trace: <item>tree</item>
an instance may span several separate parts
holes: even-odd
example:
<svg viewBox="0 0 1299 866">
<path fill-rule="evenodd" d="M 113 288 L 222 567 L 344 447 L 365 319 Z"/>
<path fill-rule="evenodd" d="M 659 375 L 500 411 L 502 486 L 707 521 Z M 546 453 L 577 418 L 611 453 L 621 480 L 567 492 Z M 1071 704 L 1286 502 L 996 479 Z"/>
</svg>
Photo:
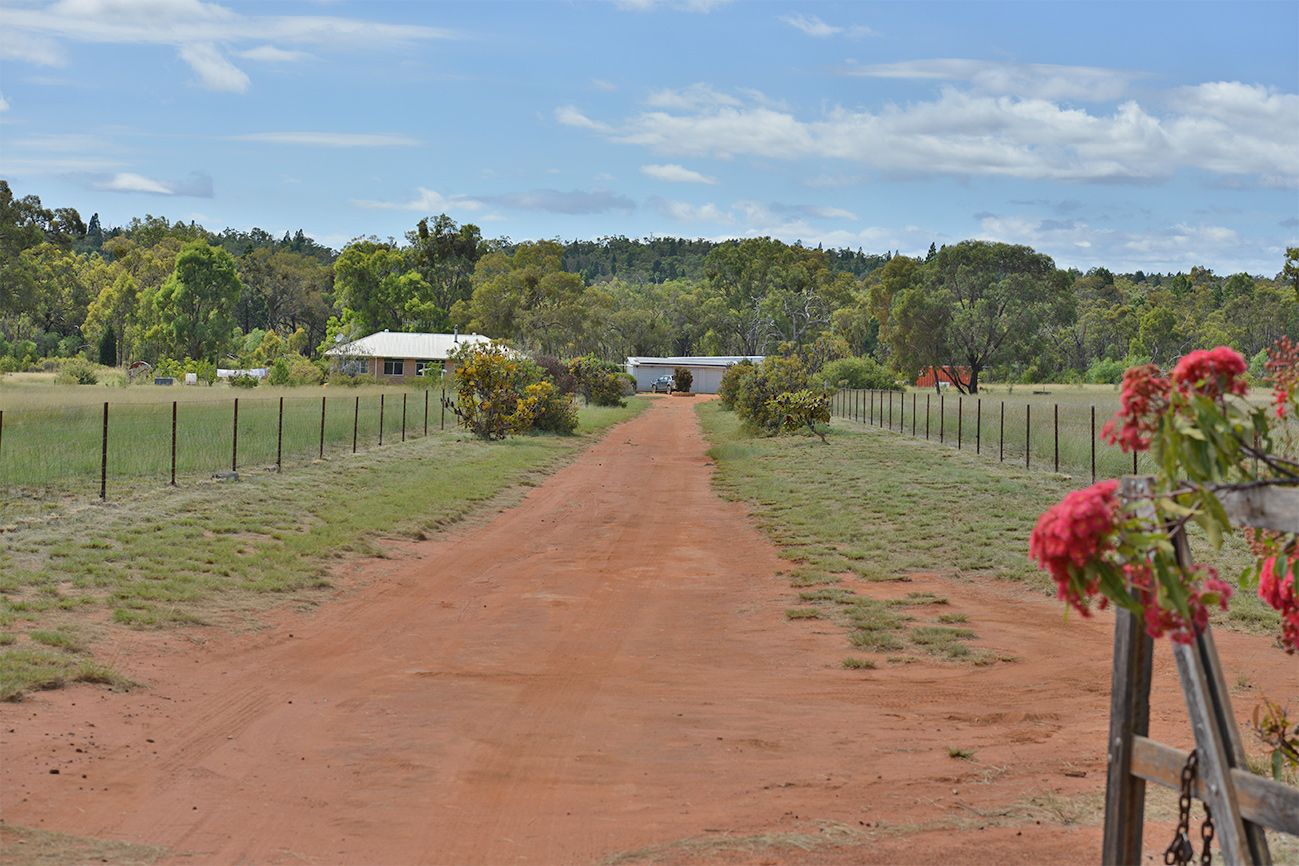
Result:
<svg viewBox="0 0 1299 866">
<path fill-rule="evenodd" d="M 936 347 L 944 348 L 952 363 L 970 368 L 969 393 L 977 393 L 980 372 L 990 364 L 997 363 L 1020 351 L 1030 351 L 1043 342 L 1046 332 L 1070 320 L 1074 313 L 1067 275 L 1057 271 L 1051 258 L 1024 246 L 982 241 L 967 241 L 943 247 L 923 269 L 925 286 L 937 304 L 947 308 L 947 320 L 941 332 L 931 335 Z"/>
<path fill-rule="evenodd" d="M 1294 290 L 1295 299 L 1299 301 L 1299 246 L 1286 248 L 1286 257 L 1280 277 Z"/>
<path fill-rule="evenodd" d="M 214 360 L 228 345 L 235 327 L 233 310 L 241 289 L 233 257 L 221 247 L 211 246 L 204 241 L 186 243 L 177 257 L 173 273 L 153 297 L 158 320 L 155 327 L 164 348 L 176 355 L 199 360 Z"/>
<path fill-rule="evenodd" d="M 415 230 L 407 233 L 407 240 L 411 244 L 412 262 L 430 288 L 434 304 L 445 315 L 456 302 L 469 299 L 473 292 L 472 278 L 476 264 L 486 250 L 478 226 L 469 223 L 459 226 L 447 214 L 440 214 L 431 222 L 427 219 L 420 220 Z M 439 324 L 439 328 L 447 326 L 445 321 Z"/>
<path fill-rule="evenodd" d="M 406 252 L 392 244 L 365 240 L 352 243 L 345 248 L 334 264 L 334 289 L 336 302 L 346 310 L 352 311 L 357 325 L 366 333 L 385 329 L 423 331 L 431 330 L 444 321 L 445 311 L 439 308 L 434 300 L 431 286 L 412 265 Z"/>
</svg>

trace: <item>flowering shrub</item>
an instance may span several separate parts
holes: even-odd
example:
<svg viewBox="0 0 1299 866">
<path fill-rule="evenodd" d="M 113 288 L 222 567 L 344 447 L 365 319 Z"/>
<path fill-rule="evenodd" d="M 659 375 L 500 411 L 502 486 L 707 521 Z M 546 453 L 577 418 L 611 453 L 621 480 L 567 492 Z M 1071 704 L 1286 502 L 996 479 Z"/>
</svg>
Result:
<svg viewBox="0 0 1299 866">
<path fill-rule="evenodd" d="M 1116 497 L 1117 483 L 1110 480 L 1070 494 L 1040 517 L 1030 539 L 1030 556 L 1056 580 L 1059 598 L 1086 617 L 1095 601 L 1101 608 L 1113 602 L 1142 617 L 1149 635 L 1189 644 L 1207 625 L 1211 608 L 1226 609 L 1235 589 L 1207 565 L 1182 566 L 1177 557 L 1168 531 L 1193 521 L 1202 527 L 1215 547 L 1232 527 L 1218 494 L 1268 485 L 1299 485 L 1299 464 L 1289 455 L 1294 449 L 1289 432 L 1270 427 L 1268 411 L 1245 402 L 1247 362 L 1234 350 L 1222 346 L 1185 355 L 1167 378 L 1153 364 L 1131 368 L 1124 375 L 1120 412 L 1102 429 L 1103 438 L 1127 452 L 1151 452 L 1158 470 L 1153 499 L 1124 507 Z M 1288 652 L 1299 652 L 1299 595 L 1295 590 L 1299 543 L 1294 534 L 1249 532 L 1256 562 L 1241 578 L 1241 588 L 1256 586 L 1261 599 L 1282 614 L 1281 642 Z M 1299 397 L 1299 347 L 1284 339 L 1270 351 L 1266 368 L 1274 390 L 1274 416 L 1284 419 Z"/>
</svg>

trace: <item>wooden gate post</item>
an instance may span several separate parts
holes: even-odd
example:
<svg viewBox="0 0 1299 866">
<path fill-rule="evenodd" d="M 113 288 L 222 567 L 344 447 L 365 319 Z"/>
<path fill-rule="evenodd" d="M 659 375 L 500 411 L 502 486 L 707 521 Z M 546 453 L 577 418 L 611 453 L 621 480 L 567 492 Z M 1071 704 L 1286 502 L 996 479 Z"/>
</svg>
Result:
<svg viewBox="0 0 1299 866">
<path fill-rule="evenodd" d="M 1148 735 L 1149 704 L 1153 651 L 1153 642 L 1145 630 L 1143 620 L 1120 606 L 1116 614 L 1113 656 L 1105 820 L 1101 861 L 1108 866 L 1140 866 L 1141 861 L 1146 781 L 1132 774 L 1133 737 Z M 1126 504 L 1148 497 L 1154 488 L 1150 478 L 1124 477 L 1120 483 L 1120 499 Z"/>
</svg>

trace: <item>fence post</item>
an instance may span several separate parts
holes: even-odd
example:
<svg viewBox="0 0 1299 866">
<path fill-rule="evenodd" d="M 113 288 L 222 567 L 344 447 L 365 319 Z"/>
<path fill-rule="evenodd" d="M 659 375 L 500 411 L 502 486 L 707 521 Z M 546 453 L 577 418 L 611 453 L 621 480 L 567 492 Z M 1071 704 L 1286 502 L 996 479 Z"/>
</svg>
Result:
<svg viewBox="0 0 1299 866">
<path fill-rule="evenodd" d="M 870 389 L 868 392 L 869 396 L 869 408 L 868 423 L 873 426 L 874 422 L 874 389 Z"/>
<path fill-rule="evenodd" d="M 406 442 L 407 406 L 407 394 L 403 392 L 402 399 L 402 417 L 401 438 L 401 442 Z"/>
<path fill-rule="evenodd" d="M 277 442 L 276 473 L 282 472 L 282 443 L 283 421 L 283 399 L 282 395 L 279 399 L 278 409 L 277 432 Z"/>
<path fill-rule="evenodd" d="M 963 446 L 963 396 L 958 396 L 958 450 L 961 450 Z"/>
<path fill-rule="evenodd" d="M 234 398 L 232 436 L 232 472 L 237 472 L 237 457 L 238 435 L 238 397 Z"/>
<path fill-rule="evenodd" d="M 382 447 L 383 441 L 385 406 L 385 395 L 381 393 L 380 398 L 379 428 L 378 445 Z"/>
<path fill-rule="evenodd" d="M 3 431 L 3 420 L 4 414 L 3 409 L 0 409 L 0 451 L 2 451 Z"/>
<path fill-rule="evenodd" d="M 445 427 L 446 407 L 447 405 L 445 387 L 443 384 L 441 396 L 441 412 L 440 429 L 444 431 Z"/>
<path fill-rule="evenodd" d="M 322 395 L 320 424 L 319 447 L 319 459 L 323 459 L 325 437 L 326 415 L 326 397 Z"/>
<path fill-rule="evenodd" d="M 1025 451 L 1025 464 L 1026 468 L 1030 468 L 1031 446 L 1031 404 L 1026 403 L 1026 428 Z"/>
<path fill-rule="evenodd" d="M 892 431 L 893 417 L 893 412 L 894 394 L 892 390 L 888 390 L 889 401 L 888 424 L 888 429 Z"/>
<path fill-rule="evenodd" d="M 945 395 L 940 393 L 940 444 L 945 443 Z"/>
<path fill-rule="evenodd" d="M 354 416 L 354 424 L 352 444 L 352 452 L 354 455 L 357 451 L 357 445 L 359 418 L 359 396 L 355 397 Z"/>
<path fill-rule="evenodd" d="M 926 440 L 930 440 L 931 412 L 931 396 L 927 392 L 926 399 L 926 421 L 925 430 Z"/>
<path fill-rule="evenodd" d="M 917 396 L 913 391 L 913 395 L 911 434 L 914 437 L 916 433 L 916 418 Z"/>
<path fill-rule="evenodd" d="M 999 462 L 1004 462 L 1004 443 L 1005 421 L 1005 402 L 1001 400 L 1000 407 L 1000 421 L 999 444 Z"/>
<path fill-rule="evenodd" d="M 109 404 L 106 400 L 103 405 L 102 433 L 101 446 L 101 471 L 100 500 L 106 500 L 106 486 L 108 451 L 109 415 Z"/>
<path fill-rule="evenodd" d="M 903 392 L 898 394 L 899 412 L 899 422 L 898 433 L 905 433 L 905 393 Z"/>
<path fill-rule="evenodd" d="M 173 401 L 172 407 L 171 440 L 170 481 L 171 486 L 176 486 L 177 441 L 177 401 Z"/>
<path fill-rule="evenodd" d="M 425 387 L 424 394 L 424 403 L 423 426 L 423 436 L 427 437 L 428 433 L 429 398 L 429 389 Z"/>
<path fill-rule="evenodd" d="M 1133 465 L 1132 474 L 1137 476 L 1138 472 L 1138 453 L 1135 451 L 1133 451 L 1132 458 Z"/>
<path fill-rule="evenodd" d="M 981 398 L 976 398 L 976 455 L 981 454 Z"/>
<path fill-rule="evenodd" d="M 1090 407 L 1091 427 L 1091 441 L 1090 445 L 1091 463 L 1091 478 L 1093 485 L 1096 481 L 1096 409 L 1094 404 Z"/>
<path fill-rule="evenodd" d="M 1053 406 L 1054 418 L 1054 471 L 1059 474 L 1059 408 L 1058 403 Z"/>
</svg>

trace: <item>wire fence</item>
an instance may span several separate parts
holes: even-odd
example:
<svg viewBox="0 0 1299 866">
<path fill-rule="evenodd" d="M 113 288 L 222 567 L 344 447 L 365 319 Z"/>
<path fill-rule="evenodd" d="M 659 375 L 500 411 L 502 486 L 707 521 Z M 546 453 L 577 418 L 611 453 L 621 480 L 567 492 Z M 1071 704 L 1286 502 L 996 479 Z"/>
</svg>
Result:
<svg viewBox="0 0 1299 866">
<path fill-rule="evenodd" d="M 0 409 L 0 491 L 37 496 L 54 492 L 94 492 L 106 500 L 113 481 L 155 479 L 174 485 L 184 477 L 221 475 L 256 468 L 283 470 L 285 466 L 345 455 L 426 436 L 456 425 L 452 393 L 425 389 L 352 395 L 332 394 L 315 397 L 236 397 L 220 401 L 122 402 L 56 407 Z"/>
<path fill-rule="evenodd" d="M 993 397 L 856 389 L 841 389 L 832 396 L 832 416 L 967 450 L 997 461 L 1089 478 L 1116 478 L 1126 474 L 1138 474 L 1151 458 L 1145 454 L 1126 454 L 1100 437 L 1102 426 L 1109 420 L 1116 405 L 1023 398 L 1006 400 Z"/>
</svg>

